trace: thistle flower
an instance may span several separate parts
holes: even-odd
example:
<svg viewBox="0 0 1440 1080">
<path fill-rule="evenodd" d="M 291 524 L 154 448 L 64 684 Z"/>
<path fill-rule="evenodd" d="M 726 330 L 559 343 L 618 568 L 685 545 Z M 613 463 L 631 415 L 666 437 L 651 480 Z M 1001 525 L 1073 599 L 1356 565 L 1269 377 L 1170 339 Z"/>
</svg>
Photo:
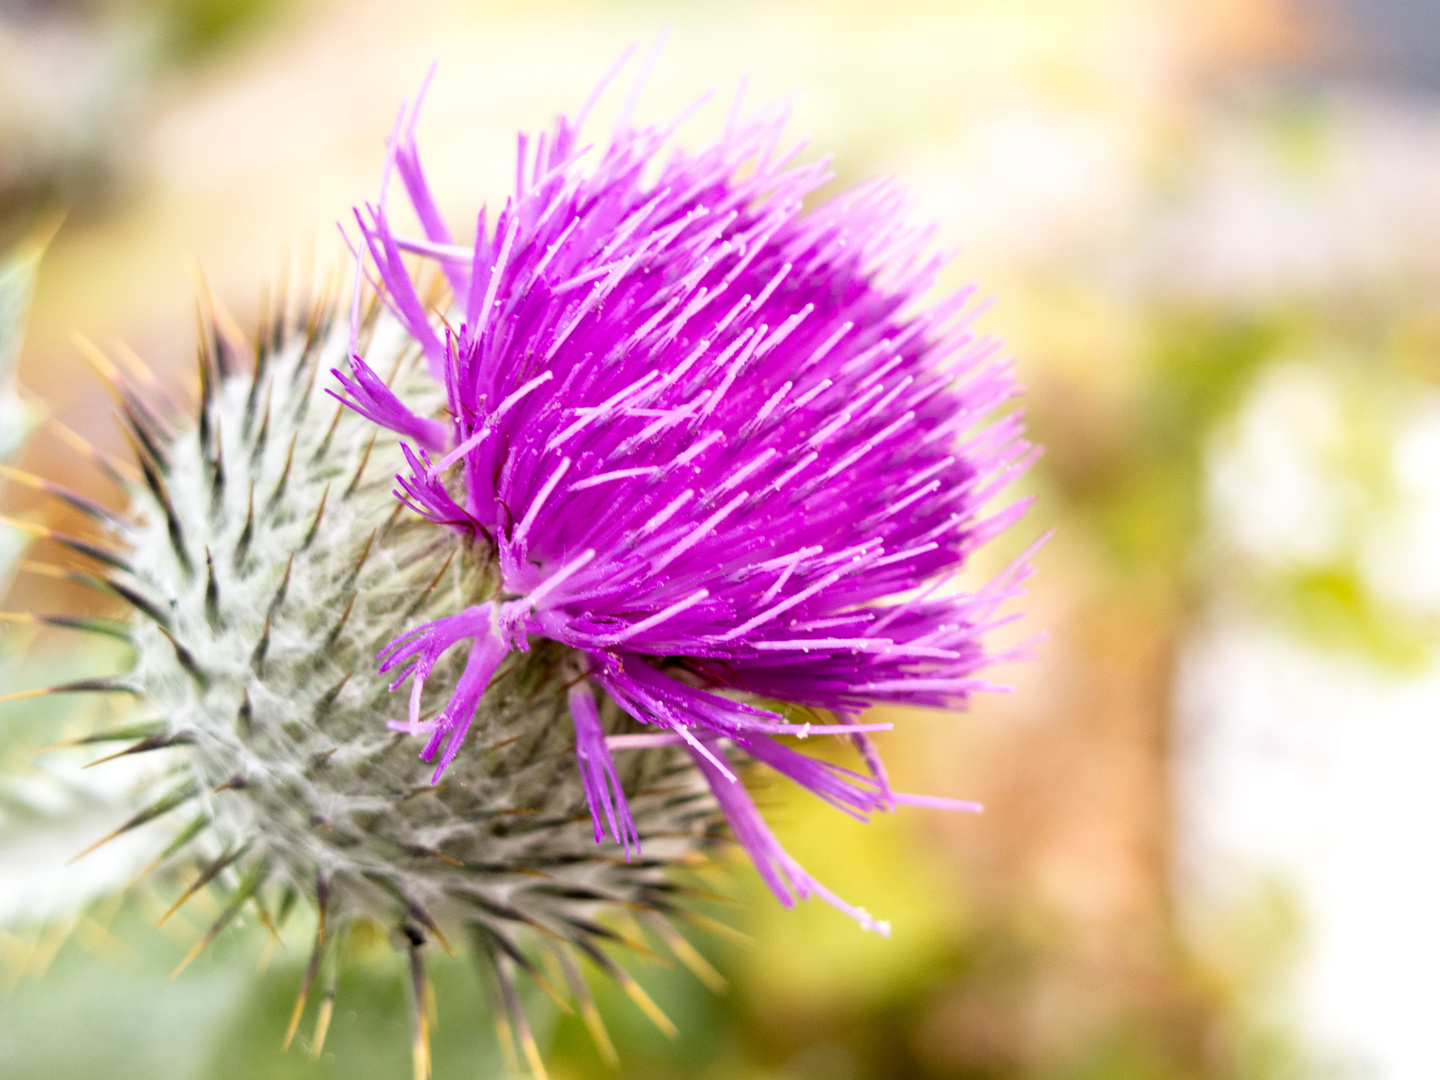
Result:
<svg viewBox="0 0 1440 1080">
<path fill-rule="evenodd" d="M 671 132 L 621 126 L 602 150 L 579 145 L 580 117 L 520 146 L 516 191 L 490 225 L 480 211 L 473 245 L 458 245 L 436 209 L 414 143 L 418 99 L 391 139 L 380 201 L 358 213 L 362 242 L 348 326 L 332 297 L 279 303 L 249 344 L 208 313 L 199 352 L 200 405 L 190 413 L 96 355 L 116 388 L 139 470 L 84 451 L 124 486 L 131 503 L 120 515 L 29 477 L 94 516 L 112 544 L 32 528 L 102 568 L 73 574 L 130 602 L 131 671 L 54 689 L 136 697 L 138 718 L 84 742 L 125 741 L 121 754 L 162 752 L 174 773 L 117 835 L 186 806 L 195 808 L 155 861 L 193 857 L 197 873 L 176 906 L 213 881 L 229 884 L 222 912 L 196 953 L 250 904 L 270 926 L 307 898 L 320 916 L 287 1044 L 322 969 L 331 973 L 315 1025 L 322 1044 L 334 993 L 334 940 L 359 919 L 388 925 L 410 959 L 417 1076 L 427 1065 L 423 948 L 463 931 L 482 960 L 502 1025 L 543 1075 L 514 981 L 522 970 L 551 992 L 536 953 L 550 950 L 603 1052 L 611 1052 L 576 957 L 614 977 L 662 1028 L 670 1023 L 603 946 L 638 943 L 614 924 L 633 911 L 707 982 L 718 979 L 672 923 L 702 924 L 677 873 L 730 832 L 783 903 L 817 895 L 882 933 L 889 929 L 813 880 L 779 845 L 739 778 L 750 762 L 789 778 L 854 818 L 911 804 L 975 810 L 975 804 L 892 791 L 862 712 L 876 702 L 958 707 L 985 685 L 983 638 L 1028 571 L 1024 559 L 977 593 L 952 585 L 969 553 L 1017 519 L 1021 503 L 984 517 L 983 506 L 1030 460 L 1017 417 L 984 419 L 1015 392 L 1010 371 L 969 328 L 976 311 L 968 292 L 919 310 L 941 264 L 892 185 L 874 184 L 805 212 L 801 202 L 828 179 L 824 164 L 793 166 L 776 119 L 731 122 L 711 147 L 662 156 Z M 863 773 L 803 753 L 787 740 L 825 734 L 854 743 Z M 384 196 L 397 175 L 425 233 L 407 238 L 391 228 Z M 406 252 L 439 265 L 439 276 L 411 269 Z"/>
<path fill-rule="evenodd" d="M 611 750 L 642 745 L 683 745 L 763 877 L 784 903 L 816 893 L 872 929 L 886 929 L 815 882 L 778 846 L 719 747 L 723 741 L 857 818 L 907 802 L 973 810 L 973 804 L 892 792 L 861 713 L 877 701 L 956 708 L 986 684 L 976 673 L 990 662 L 980 639 L 1015 586 L 1019 569 L 977 594 L 943 595 L 939 590 L 972 550 L 1016 520 L 1023 503 L 982 518 L 981 509 L 1029 460 L 1017 417 L 979 423 L 1015 391 L 1009 368 L 989 361 L 994 343 L 972 336 L 969 292 L 917 313 L 914 304 L 933 284 L 942 260 L 926 253 L 932 231 L 907 226 L 895 187 L 877 182 L 805 213 L 802 201 L 830 178 L 824 164 L 791 167 L 778 120 L 732 121 L 718 141 L 697 153 L 661 155 L 670 132 L 620 126 L 606 148 L 583 147 L 565 117 L 533 145 L 521 138 L 515 191 L 489 228 L 482 208 L 473 246 L 457 245 L 438 212 L 421 165 L 413 131 L 424 91 L 392 136 L 381 200 L 356 216 L 391 311 L 420 345 L 447 402 L 443 421 L 395 394 L 357 351 L 337 397 L 400 438 L 407 463 L 396 495 L 414 511 L 486 553 L 497 587 L 459 612 L 412 626 L 385 649 L 380 670 L 410 682 L 409 716 L 389 727 L 423 737 L 437 784 L 464 744 L 476 705 L 503 660 L 542 641 L 563 646 L 577 673 L 568 694 L 576 751 L 598 843 L 607 836 L 629 856 L 641 844 Z M 870 767 L 868 777 L 798 752 L 776 736 L 849 735 Z M 422 720 L 420 703 L 435 664 L 461 645 L 465 671 L 440 713 Z M 425 308 L 404 251 L 438 262 L 453 295 L 448 313 Z M 425 235 L 405 238 L 391 227 L 383 192 L 397 173 Z M 606 738 L 595 707 L 597 690 L 654 734 Z M 797 712 L 826 714 L 836 722 L 793 722 Z"/>
</svg>

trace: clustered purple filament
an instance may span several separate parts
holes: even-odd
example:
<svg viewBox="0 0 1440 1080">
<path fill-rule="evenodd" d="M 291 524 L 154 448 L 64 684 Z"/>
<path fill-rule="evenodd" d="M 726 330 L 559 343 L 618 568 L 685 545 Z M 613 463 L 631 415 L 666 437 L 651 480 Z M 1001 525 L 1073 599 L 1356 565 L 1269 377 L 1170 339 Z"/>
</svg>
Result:
<svg viewBox="0 0 1440 1080">
<path fill-rule="evenodd" d="M 530 144 L 521 136 L 515 192 L 492 223 L 480 211 L 473 246 L 457 244 L 434 204 L 415 146 L 415 106 L 392 137 L 387 176 L 398 175 L 425 235 L 406 238 L 392 229 L 382 200 L 356 216 L 385 301 L 418 343 L 449 398 L 446 422 L 416 415 L 357 354 L 340 379 L 348 405 L 407 440 L 398 496 L 417 512 L 494 549 L 506 597 L 412 629 L 382 653 L 382 668 L 412 682 L 409 717 L 392 728 L 428 737 L 422 755 L 441 774 L 455 757 L 486 685 L 506 654 L 541 636 L 573 648 L 578 678 L 570 694 L 577 755 L 599 842 L 606 834 L 629 853 L 640 844 L 611 755 L 623 746 L 682 742 L 711 787 L 736 836 L 782 901 L 818 894 L 873 928 L 882 927 L 811 879 L 780 847 L 716 743 L 723 739 L 857 819 L 904 802 L 974 810 L 974 804 L 894 793 L 868 734 L 889 725 L 859 723 L 860 713 L 876 701 L 956 708 L 984 684 L 982 634 L 1006 618 L 997 611 L 1027 573 L 1024 561 L 977 593 L 949 585 L 969 553 L 1023 513 L 1019 502 L 984 517 L 983 506 L 1030 461 L 1017 414 L 985 422 L 1016 390 L 1010 370 L 970 328 L 976 310 L 967 291 L 915 312 L 944 260 L 930 253 L 931 230 L 908 226 L 896 187 L 876 182 L 806 211 L 801 201 L 830 178 L 825 163 L 796 166 L 781 145 L 782 117 L 730 122 L 721 138 L 696 153 L 664 152 L 670 131 L 620 126 L 606 148 L 582 147 L 566 118 Z M 462 677 L 442 713 L 421 719 L 421 688 L 442 653 L 465 642 L 471 652 Z M 776 735 L 841 734 L 856 743 L 866 774 L 803 755 Z M 422 303 L 406 254 L 437 262 L 455 296 L 444 323 Z M 605 737 L 592 686 L 656 734 Z M 824 711 L 835 724 L 797 724 L 757 701 Z"/>
</svg>

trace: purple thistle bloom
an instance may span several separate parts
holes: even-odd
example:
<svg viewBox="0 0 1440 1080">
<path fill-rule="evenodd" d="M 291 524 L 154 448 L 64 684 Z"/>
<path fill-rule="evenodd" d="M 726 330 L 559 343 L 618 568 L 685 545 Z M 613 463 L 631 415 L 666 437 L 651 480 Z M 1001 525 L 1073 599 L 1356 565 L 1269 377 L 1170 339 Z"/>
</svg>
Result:
<svg viewBox="0 0 1440 1080">
<path fill-rule="evenodd" d="M 356 216 L 385 301 L 419 344 L 449 400 L 445 422 L 415 414 L 356 353 L 341 398 L 366 417 L 412 441 L 397 495 L 415 511 L 488 547 L 499 570 L 501 595 L 411 630 L 382 654 L 382 669 L 411 682 L 409 717 L 391 728 L 428 737 L 421 755 L 442 774 L 457 752 L 486 684 L 509 652 L 544 637 L 574 649 L 580 675 L 570 693 L 577 757 L 599 842 L 606 834 L 629 854 L 640 842 L 610 755 L 629 746 L 684 742 L 740 841 L 782 903 L 817 894 L 876 930 L 884 928 L 813 881 L 779 846 L 730 766 L 721 739 L 860 820 L 902 802 L 974 810 L 976 804 L 893 793 L 877 754 L 859 714 L 878 701 L 955 709 L 988 685 L 978 673 L 994 660 L 981 643 L 1029 570 L 1024 558 L 978 593 L 945 588 L 973 550 L 1019 518 L 1023 502 L 984 517 L 982 507 L 1033 459 L 1017 414 L 985 421 L 1016 389 L 1011 370 L 970 327 L 976 312 L 969 290 L 917 311 L 944 260 L 928 251 L 933 232 L 906 224 L 902 194 L 890 183 L 872 183 L 807 211 L 801 203 L 830 178 L 825 163 L 795 166 L 781 143 L 782 118 L 730 122 L 720 139 L 694 154 L 665 150 L 670 130 L 619 128 L 604 148 L 581 147 L 578 118 L 520 145 L 516 190 L 490 226 L 482 209 L 473 246 L 458 245 L 435 207 L 413 138 L 418 103 L 392 137 L 385 183 L 396 172 L 426 235 L 406 238 L 392 229 L 382 199 Z M 440 714 L 421 719 L 421 689 L 441 654 L 464 642 L 471 652 L 462 677 Z M 860 750 L 868 776 L 803 755 L 776 735 L 845 734 Z M 422 302 L 405 253 L 436 261 L 455 297 L 445 323 Z M 592 687 L 656 733 L 605 737 Z M 766 704 L 825 711 L 835 723 L 797 724 Z"/>
</svg>

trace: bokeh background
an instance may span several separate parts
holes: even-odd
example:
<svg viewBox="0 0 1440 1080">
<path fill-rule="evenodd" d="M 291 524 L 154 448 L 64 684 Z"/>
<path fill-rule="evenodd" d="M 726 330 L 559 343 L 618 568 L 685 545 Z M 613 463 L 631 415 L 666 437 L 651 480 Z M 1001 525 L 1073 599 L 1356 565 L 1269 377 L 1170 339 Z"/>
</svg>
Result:
<svg viewBox="0 0 1440 1080">
<path fill-rule="evenodd" d="M 243 324 L 256 317 L 265 284 L 341 265 L 335 222 L 374 192 L 395 108 L 440 61 L 420 136 L 442 205 L 460 219 L 507 190 L 516 133 L 575 106 L 627 45 L 671 34 L 640 99 L 640 117 L 662 121 L 710 87 L 720 92 L 683 137 L 714 131 L 742 76 L 752 102 L 794 99 L 794 132 L 833 157 L 839 187 L 877 173 L 899 176 L 957 254 L 948 284 L 976 281 L 994 304 L 984 323 L 1018 359 L 1031 429 L 1049 452 L 1015 493 L 1038 497 L 1023 527 L 974 569 L 976 581 L 1051 526 L 1020 634 L 1047 630 L 1034 662 L 997 673 L 1016 693 L 985 698 L 966 715 L 906 714 L 884 744 L 900 785 L 987 803 L 980 819 L 913 810 L 862 828 L 778 789 L 767 794 L 780 836 L 820 879 L 896 926 L 885 942 L 814 903 L 784 913 L 738 863 L 713 911 L 750 939 L 696 938 L 730 983 L 718 996 L 684 973 L 641 962 L 635 971 L 683 1031 L 667 1041 L 623 998 L 603 1001 L 629 1078 L 724 1080 L 1432 1080 L 1440 1075 L 1440 880 L 1435 843 L 1440 797 L 1440 12 L 1426 0 L 415 0 L 0 0 L 0 251 L 55 233 L 39 266 L 19 368 L 22 399 L 0 402 L 0 457 L 43 412 L 104 448 L 122 449 L 107 395 L 72 336 L 140 354 L 173 387 L 190 378 L 197 270 Z M 42 748 L 97 724 L 101 707 L 56 701 L 0 704 L 0 1074 L 9 1080 L 408 1077 L 403 963 L 383 941 L 356 941 L 324 1053 L 278 1049 L 305 951 L 241 926 L 174 983 L 167 974 L 205 926 L 206 904 L 152 932 L 158 893 L 120 890 L 146 848 L 116 844 L 71 867 L 65 861 L 121 817 L 138 774 Z M 459 961 L 437 964 L 436 1078 L 500 1076 L 504 1069 L 475 975 Z M 0 624 L 0 689 L 21 689 L 95 671 L 104 650 L 21 624 Z M 93 611 L 97 602 L 40 571 L 12 529 L 0 549 L 11 611 Z M 14 459 L 104 500 L 116 495 L 50 423 Z M 609 1076 L 577 1025 L 537 1004 L 555 1078 Z M 54 522 L 54 509 L 14 482 L 0 493 L 6 513 Z"/>
</svg>

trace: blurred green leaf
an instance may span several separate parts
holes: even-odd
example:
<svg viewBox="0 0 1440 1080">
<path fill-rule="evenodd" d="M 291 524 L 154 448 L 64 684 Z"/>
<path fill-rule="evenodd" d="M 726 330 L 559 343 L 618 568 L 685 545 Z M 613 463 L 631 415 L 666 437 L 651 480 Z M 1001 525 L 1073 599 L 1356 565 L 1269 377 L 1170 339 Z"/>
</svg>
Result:
<svg viewBox="0 0 1440 1080">
<path fill-rule="evenodd" d="M 29 430 L 28 411 L 15 393 L 15 377 L 40 259 L 59 222 L 54 220 L 43 225 L 14 249 L 0 258 L 0 461 L 10 458 Z"/>
<path fill-rule="evenodd" d="M 29 960 L 0 1011 L 0 1075 L 9 1080 L 260 1080 L 388 1080 L 411 1076 L 407 966 L 380 935 L 373 940 L 346 943 L 346 960 L 337 989 L 333 1019 L 321 1055 L 312 1057 L 310 1041 L 319 994 L 315 994 L 292 1046 L 287 1052 L 281 1044 L 300 983 L 313 921 L 302 920 L 285 933 L 285 944 L 257 976 L 256 963 L 267 951 L 267 936 L 255 922 L 224 932 L 201 958 L 176 979 L 170 974 L 206 921 L 199 897 L 158 932 L 151 924 L 164 902 L 137 891 L 114 913 L 103 901 L 72 922 L 44 971 L 36 971 L 35 957 L 53 928 L 22 929 L 0 940 L 0 975 L 14 952 Z M 435 1077 L 502 1077 L 494 1029 L 476 972 L 466 960 L 437 956 L 428 965 L 437 1005 L 431 1045 Z M 546 1009 L 531 1007 L 540 1039 L 546 1035 Z"/>
<path fill-rule="evenodd" d="M 158 6 L 165 20 L 170 51 L 177 60 L 187 60 L 208 54 L 261 27 L 268 19 L 281 13 L 289 6 L 278 0 L 163 0 Z"/>
<path fill-rule="evenodd" d="M 1357 653 L 1375 662 L 1404 670 L 1422 671 L 1434 653 L 1435 627 L 1412 613 L 1385 602 L 1369 587 L 1357 565 L 1345 564 L 1335 566 L 1296 569 L 1278 576 L 1269 589 L 1269 599 L 1296 636 L 1321 647 Z"/>
<path fill-rule="evenodd" d="M 1127 415 L 1129 427 L 1113 451 L 1098 460 L 1093 471 L 1066 484 L 1075 509 L 1094 526 L 1120 567 L 1128 572 L 1142 568 L 1178 586 L 1191 545 L 1199 533 L 1203 510 L 1203 457 L 1206 441 L 1218 422 L 1235 411 L 1258 370 L 1305 335 L 1308 325 L 1302 313 L 1285 310 L 1245 312 L 1199 307 L 1159 309 L 1148 319 L 1144 375 Z"/>
<path fill-rule="evenodd" d="M 47 219 L 13 250 L 0 259 L 0 462 L 9 461 L 24 443 L 35 422 L 34 411 L 21 400 L 16 391 L 15 377 L 40 260 L 60 223 L 62 217 L 55 215 Z M 0 594 L 5 589 L 14 563 L 27 544 L 27 539 L 15 530 L 7 528 L 0 535 Z"/>
</svg>

